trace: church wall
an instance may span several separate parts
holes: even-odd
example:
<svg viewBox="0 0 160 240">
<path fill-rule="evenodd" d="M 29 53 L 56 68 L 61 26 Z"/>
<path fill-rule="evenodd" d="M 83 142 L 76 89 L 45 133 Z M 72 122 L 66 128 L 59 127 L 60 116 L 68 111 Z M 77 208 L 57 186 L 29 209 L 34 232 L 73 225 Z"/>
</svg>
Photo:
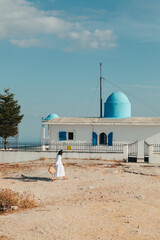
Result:
<svg viewBox="0 0 160 240">
<path fill-rule="evenodd" d="M 114 139 L 113 139 L 114 141 L 125 142 L 142 141 L 146 140 L 150 138 L 150 143 L 157 143 L 159 142 L 160 144 L 160 139 L 157 139 L 159 138 L 155 136 L 160 133 L 160 127 L 158 126 L 146 126 L 140 125 L 142 126 L 114 126 L 112 127 Z"/>
<path fill-rule="evenodd" d="M 74 132 L 74 141 L 79 142 L 84 142 L 91 143 L 92 141 L 92 132 L 96 132 L 97 134 L 98 135 L 103 132 L 107 135 L 111 132 L 113 132 L 113 142 L 121 142 L 125 143 L 137 141 L 142 141 L 146 140 L 149 144 L 158 143 L 160 143 L 160 126 L 142 126 L 144 125 L 138 126 L 102 126 L 98 125 L 94 126 L 90 126 L 86 125 L 87 126 L 69 125 L 50 125 L 49 128 L 49 137 L 50 141 L 54 141 L 55 142 L 59 141 L 59 132 L 62 131 L 70 132 Z"/>
<path fill-rule="evenodd" d="M 158 132 L 158 133 L 150 137 L 149 137 L 146 139 L 147 143 L 151 144 L 156 143 L 156 144 L 160 144 L 160 132 Z"/>
<path fill-rule="evenodd" d="M 69 132 L 73 132 L 74 134 L 74 140 L 72 141 L 79 142 L 84 142 L 91 143 L 92 141 L 92 127 L 90 126 L 86 126 L 68 125 L 59 125 L 55 126 L 51 125 L 50 127 L 49 125 L 49 138 L 51 142 L 58 142 L 59 140 L 59 132 L 62 131 Z"/>
<path fill-rule="evenodd" d="M 144 156 L 144 141 L 146 141 L 150 144 L 160 144 L 160 127 L 158 126 L 142 126 L 144 125 L 138 126 L 103 126 L 99 125 L 93 126 L 86 125 L 81 126 L 75 125 L 50 125 L 49 128 L 49 141 L 52 142 L 59 142 L 59 132 L 61 131 L 70 132 L 74 132 L 74 140 L 68 140 L 68 142 L 79 142 L 92 143 L 92 132 L 96 132 L 98 136 L 97 142 L 99 143 L 99 137 L 100 133 L 104 132 L 107 136 L 110 132 L 113 132 L 113 143 L 130 143 L 138 141 L 138 158 L 143 158 Z"/>
<path fill-rule="evenodd" d="M 99 145 L 99 136 L 102 132 L 106 134 L 108 136 L 109 132 L 113 132 L 113 144 L 116 143 L 130 143 L 138 141 L 138 155 L 137 153 L 138 158 L 143 158 L 144 156 L 144 141 L 145 141 L 149 144 L 160 144 L 160 126 L 146 126 L 140 125 L 136 126 L 132 125 L 128 126 L 105 125 L 97 125 L 93 126 L 89 125 L 49 125 L 49 142 L 59 142 L 59 136 L 59 132 L 63 131 L 67 133 L 69 132 L 73 132 L 74 134 L 74 140 L 65 140 L 69 143 L 75 142 L 79 143 L 83 142 L 88 143 L 92 143 L 92 132 L 96 133 L 98 137 L 97 142 Z"/>
</svg>

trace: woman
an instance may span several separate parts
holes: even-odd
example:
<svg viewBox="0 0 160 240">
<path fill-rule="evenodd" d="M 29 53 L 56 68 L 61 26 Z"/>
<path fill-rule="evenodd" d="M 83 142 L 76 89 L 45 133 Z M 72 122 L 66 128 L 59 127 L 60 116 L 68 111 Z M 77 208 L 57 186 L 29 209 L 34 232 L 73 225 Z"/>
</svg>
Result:
<svg viewBox="0 0 160 240">
<path fill-rule="evenodd" d="M 54 181 L 54 177 L 63 177 L 64 180 L 68 179 L 65 177 L 65 174 L 64 167 L 61 160 L 63 152 L 63 150 L 60 150 L 57 155 L 56 157 L 55 166 L 54 166 L 56 170 L 56 173 L 53 174 L 52 181 Z"/>
</svg>

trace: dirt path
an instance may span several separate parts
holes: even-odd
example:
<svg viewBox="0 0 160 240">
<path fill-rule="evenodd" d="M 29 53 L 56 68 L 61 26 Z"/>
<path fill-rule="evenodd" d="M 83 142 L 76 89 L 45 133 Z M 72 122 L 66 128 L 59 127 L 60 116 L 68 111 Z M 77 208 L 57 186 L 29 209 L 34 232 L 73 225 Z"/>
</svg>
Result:
<svg viewBox="0 0 160 240">
<path fill-rule="evenodd" d="M 95 240 L 99 239 L 104 240 L 155 240 L 160 239 L 160 169 L 158 166 L 154 167 L 148 167 L 144 165 L 136 164 L 115 164 L 114 162 L 102 161 L 84 161 L 64 160 L 66 174 L 69 179 L 65 181 L 61 180 L 49 181 L 50 174 L 46 171 L 51 161 L 46 159 L 42 161 L 38 161 L 13 165 L 0 165 L 0 188 L 8 188 L 21 193 L 25 191 L 30 192 L 35 195 L 35 199 L 39 206 L 33 209 L 4 214 L 0 214 L 0 239 L 31 240 L 71 240 Z M 21 174 L 25 175 L 22 178 Z"/>
</svg>

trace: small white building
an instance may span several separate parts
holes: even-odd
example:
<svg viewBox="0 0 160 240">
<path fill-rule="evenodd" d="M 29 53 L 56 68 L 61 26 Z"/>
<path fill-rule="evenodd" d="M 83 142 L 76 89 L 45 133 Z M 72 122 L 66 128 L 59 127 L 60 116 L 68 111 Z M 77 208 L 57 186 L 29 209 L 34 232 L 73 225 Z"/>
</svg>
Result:
<svg viewBox="0 0 160 240">
<path fill-rule="evenodd" d="M 51 114 L 46 118 L 42 122 L 42 142 L 44 143 L 48 139 L 49 149 L 54 149 L 56 144 L 60 144 L 63 148 L 70 150 L 76 149 L 76 144 L 83 147 L 84 150 L 88 145 L 90 147 L 90 151 L 97 149 L 100 153 L 100 149 L 105 152 L 105 146 L 108 153 L 108 149 L 115 151 L 118 146 L 123 145 L 128 145 L 128 152 L 127 154 L 131 157 L 140 158 L 149 157 L 149 145 L 160 144 L 160 117 L 131 117 L 131 105 L 127 97 L 123 93 L 119 92 L 113 92 L 107 99 L 104 105 L 104 117 L 87 118 L 69 117 L 59 117 L 55 114 Z M 48 136 L 46 137 L 45 129 L 45 125 L 49 126 L 48 127 Z"/>
</svg>

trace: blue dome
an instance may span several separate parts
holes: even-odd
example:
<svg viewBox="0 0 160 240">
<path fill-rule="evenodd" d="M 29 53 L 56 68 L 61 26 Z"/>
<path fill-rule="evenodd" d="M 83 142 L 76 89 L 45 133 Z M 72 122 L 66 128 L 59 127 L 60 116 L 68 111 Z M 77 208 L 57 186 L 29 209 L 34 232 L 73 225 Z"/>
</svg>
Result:
<svg viewBox="0 0 160 240">
<path fill-rule="evenodd" d="M 50 120 L 54 118 L 58 118 L 60 117 L 56 114 L 50 114 L 43 120 L 47 121 Z"/>
<path fill-rule="evenodd" d="M 114 92 L 109 96 L 104 104 L 104 117 L 111 118 L 127 118 L 131 117 L 131 105 L 126 95 L 120 92 Z"/>
</svg>

